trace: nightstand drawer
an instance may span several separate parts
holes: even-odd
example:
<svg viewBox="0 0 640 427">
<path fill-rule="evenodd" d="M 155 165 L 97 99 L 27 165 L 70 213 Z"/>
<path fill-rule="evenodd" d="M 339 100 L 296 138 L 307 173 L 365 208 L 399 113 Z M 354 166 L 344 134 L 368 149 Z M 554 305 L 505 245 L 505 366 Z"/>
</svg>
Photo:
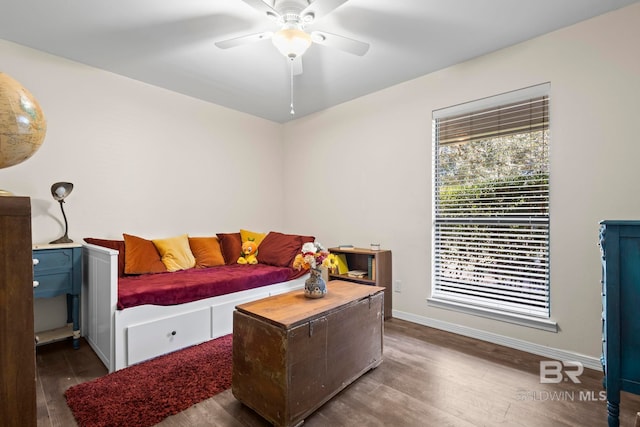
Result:
<svg viewBox="0 0 640 427">
<path fill-rule="evenodd" d="M 34 276 L 38 276 L 38 274 L 56 271 L 68 271 L 72 269 L 73 265 L 73 253 L 72 249 L 60 249 L 58 250 L 40 250 L 34 252 L 33 257 L 38 263 L 34 262 Z"/>
<path fill-rule="evenodd" d="M 51 298 L 56 296 L 73 292 L 72 280 L 71 273 L 67 271 L 67 272 L 47 274 L 34 274 L 34 281 L 38 283 L 38 285 L 34 287 L 34 298 Z"/>
</svg>

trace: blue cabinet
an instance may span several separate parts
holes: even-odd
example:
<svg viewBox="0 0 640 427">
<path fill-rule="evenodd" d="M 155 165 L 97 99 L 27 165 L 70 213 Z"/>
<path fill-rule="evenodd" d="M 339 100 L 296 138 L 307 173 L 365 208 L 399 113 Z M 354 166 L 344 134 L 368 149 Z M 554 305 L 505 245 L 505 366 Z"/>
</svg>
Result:
<svg viewBox="0 0 640 427">
<path fill-rule="evenodd" d="M 59 245 L 37 245 L 33 247 L 33 256 L 34 298 L 51 298 L 61 295 L 66 295 L 67 301 L 67 321 L 68 327 L 39 333 L 39 344 L 68 337 L 73 336 L 73 347 L 78 349 L 80 336 L 79 313 L 79 300 L 82 282 L 82 246 L 78 244 L 61 244 Z"/>
<path fill-rule="evenodd" d="M 604 383 L 607 394 L 608 426 L 613 427 L 619 426 L 620 391 L 640 394 L 640 251 L 640 221 L 601 221 L 600 226 L 600 242 L 602 258 L 603 340 L 603 353 L 601 359 L 605 376 Z"/>
</svg>

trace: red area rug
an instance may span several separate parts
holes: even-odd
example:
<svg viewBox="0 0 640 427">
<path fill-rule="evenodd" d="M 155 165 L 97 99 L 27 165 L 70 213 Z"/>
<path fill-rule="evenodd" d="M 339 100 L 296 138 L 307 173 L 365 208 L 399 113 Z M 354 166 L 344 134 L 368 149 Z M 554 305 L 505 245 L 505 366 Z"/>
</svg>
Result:
<svg viewBox="0 0 640 427">
<path fill-rule="evenodd" d="M 168 416 L 181 412 L 191 406 L 231 387 L 232 365 L 232 334 L 214 340 L 147 361 L 115 372 L 91 381 L 73 386 L 66 390 L 65 395 L 67 402 L 80 426 L 103 427 L 111 426 L 126 427 L 144 427 L 156 424 Z"/>
</svg>

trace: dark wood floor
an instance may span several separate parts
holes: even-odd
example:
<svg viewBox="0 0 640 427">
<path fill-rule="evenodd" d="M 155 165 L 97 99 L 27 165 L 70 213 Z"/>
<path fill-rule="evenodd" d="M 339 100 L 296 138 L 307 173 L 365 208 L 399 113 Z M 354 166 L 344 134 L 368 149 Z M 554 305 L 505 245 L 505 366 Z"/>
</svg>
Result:
<svg viewBox="0 0 640 427">
<path fill-rule="evenodd" d="M 558 384 L 540 384 L 539 361 L 545 358 L 399 320 L 385 321 L 384 361 L 379 367 L 366 374 L 327 403 L 305 421 L 304 426 L 529 426 L 533 427 L 584 426 L 606 426 L 606 402 L 599 400 L 602 376 L 600 372 L 586 369 L 579 385 L 569 381 Z M 37 347 L 38 426 L 75 426 L 76 424 L 62 394 L 69 386 L 105 375 L 107 371 L 85 341 L 80 349 L 74 351 L 68 341 Z M 162 422 L 160 426 L 242 426 L 261 427 L 269 425 L 256 414 L 239 403 L 228 390 Z M 621 427 L 634 426 L 635 414 L 640 411 L 640 396 L 623 393 L 621 407 Z"/>
</svg>

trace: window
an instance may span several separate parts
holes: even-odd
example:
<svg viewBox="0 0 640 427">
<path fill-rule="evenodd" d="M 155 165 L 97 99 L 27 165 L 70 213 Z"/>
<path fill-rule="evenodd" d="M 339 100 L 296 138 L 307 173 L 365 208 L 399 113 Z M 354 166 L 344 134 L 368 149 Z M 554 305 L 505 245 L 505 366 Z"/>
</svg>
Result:
<svg viewBox="0 0 640 427">
<path fill-rule="evenodd" d="M 433 274 L 431 303 L 448 306 L 508 320 L 528 318 L 548 319 L 550 314 L 549 287 L 549 85 L 545 84 L 433 112 L 434 140 L 433 195 L 434 217 L 432 270 Z"/>
</svg>

